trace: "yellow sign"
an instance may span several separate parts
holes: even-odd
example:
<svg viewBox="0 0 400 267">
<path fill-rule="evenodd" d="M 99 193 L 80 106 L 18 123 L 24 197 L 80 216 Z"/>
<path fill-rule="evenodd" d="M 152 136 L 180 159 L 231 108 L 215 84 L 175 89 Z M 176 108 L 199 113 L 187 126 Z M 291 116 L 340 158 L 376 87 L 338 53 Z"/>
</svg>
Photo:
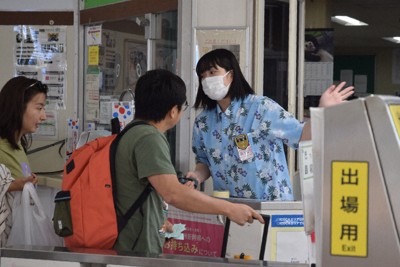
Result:
<svg viewBox="0 0 400 267">
<path fill-rule="evenodd" d="M 331 254 L 339 256 L 367 257 L 368 253 L 368 183 L 369 179 L 368 162 L 333 161 L 332 164 L 331 219 Z"/>
<path fill-rule="evenodd" d="M 390 112 L 395 125 L 396 130 L 399 137 L 400 139 L 400 105 L 389 105 Z"/>
<path fill-rule="evenodd" d="M 95 46 L 97 45 L 93 46 L 89 46 L 88 49 L 88 65 L 95 66 L 99 64 L 99 46 Z"/>
</svg>

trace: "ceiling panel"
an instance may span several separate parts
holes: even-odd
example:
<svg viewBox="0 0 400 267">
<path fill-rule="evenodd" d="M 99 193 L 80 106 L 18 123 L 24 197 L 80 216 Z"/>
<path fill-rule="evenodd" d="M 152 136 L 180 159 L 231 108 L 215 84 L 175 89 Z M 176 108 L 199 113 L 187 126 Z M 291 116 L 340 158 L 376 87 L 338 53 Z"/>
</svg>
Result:
<svg viewBox="0 0 400 267">
<path fill-rule="evenodd" d="M 382 39 L 382 37 L 400 36 L 400 0 L 366 0 L 362 1 L 358 0 L 332 0 L 331 5 L 331 15 L 346 15 L 357 19 L 369 24 L 369 26 L 361 27 L 355 27 L 343 26 L 336 23 L 331 23 L 335 31 L 335 47 L 400 47 L 400 45 L 392 43 Z"/>
</svg>

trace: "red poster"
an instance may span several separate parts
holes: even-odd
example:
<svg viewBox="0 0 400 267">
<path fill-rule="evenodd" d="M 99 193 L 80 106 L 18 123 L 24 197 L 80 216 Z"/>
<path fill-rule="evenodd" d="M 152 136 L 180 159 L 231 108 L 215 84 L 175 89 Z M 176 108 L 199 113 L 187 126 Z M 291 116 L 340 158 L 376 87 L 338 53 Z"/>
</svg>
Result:
<svg viewBox="0 0 400 267">
<path fill-rule="evenodd" d="M 221 253 L 224 231 L 224 225 L 218 219 L 216 215 L 208 215 L 185 212 L 172 207 L 170 207 L 168 217 L 169 221 L 174 224 L 179 223 L 186 225 L 186 230 L 183 232 L 184 236 L 184 240 L 180 240 L 172 239 L 164 244 L 163 252 L 169 254 L 177 254 L 199 256 L 220 257 Z"/>
</svg>

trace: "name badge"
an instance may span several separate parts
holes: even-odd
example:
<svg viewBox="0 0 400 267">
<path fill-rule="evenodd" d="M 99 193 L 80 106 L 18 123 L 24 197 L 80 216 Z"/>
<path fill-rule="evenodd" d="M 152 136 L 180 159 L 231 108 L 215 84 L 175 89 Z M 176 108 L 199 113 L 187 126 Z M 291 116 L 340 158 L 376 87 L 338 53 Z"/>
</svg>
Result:
<svg viewBox="0 0 400 267">
<path fill-rule="evenodd" d="M 241 134 L 237 136 L 234 139 L 235 144 L 238 151 L 239 157 L 241 161 L 249 160 L 253 158 L 254 156 L 254 152 L 253 154 L 252 149 L 248 140 L 248 138 L 247 134 Z"/>
</svg>

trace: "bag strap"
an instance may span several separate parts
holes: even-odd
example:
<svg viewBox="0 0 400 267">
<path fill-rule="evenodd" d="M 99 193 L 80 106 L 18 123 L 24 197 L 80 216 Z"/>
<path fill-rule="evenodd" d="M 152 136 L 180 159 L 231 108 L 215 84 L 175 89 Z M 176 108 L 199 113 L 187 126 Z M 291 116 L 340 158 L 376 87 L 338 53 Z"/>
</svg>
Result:
<svg viewBox="0 0 400 267">
<path fill-rule="evenodd" d="M 111 130 L 112 134 L 116 134 L 120 133 L 120 123 L 118 117 L 111 119 Z"/>
<path fill-rule="evenodd" d="M 153 189 L 150 183 L 147 185 L 136 201 L 135 201 L 124 215 L 119 215 L 121 213 L 117 206 L 117 201 L 116 176 L 115 157 L 118 144 L 123 135 L 135 126 L 140 125 L 150 125 L 145 121 L 135 121 L 128 124 L 117 136 L 112 143 L 110 147 L 110 166 L 111 176 L 113 187 L 112 185 L 114 204 L 117 215 L 118 232 L 122 231 L 126 224 L 136 211 L 145 201 Z"/>
<path fill-rule="evenodd" d="M 122 217 L 117 215 L 118 231 L 119 232 L 123 231 L 122 230 L 126 225 L 129 220 L 133 215 L 139 207 L 141 207 L 153 189 L 150 183 L 149 182 L 139 197 Z"/>
</svg>

